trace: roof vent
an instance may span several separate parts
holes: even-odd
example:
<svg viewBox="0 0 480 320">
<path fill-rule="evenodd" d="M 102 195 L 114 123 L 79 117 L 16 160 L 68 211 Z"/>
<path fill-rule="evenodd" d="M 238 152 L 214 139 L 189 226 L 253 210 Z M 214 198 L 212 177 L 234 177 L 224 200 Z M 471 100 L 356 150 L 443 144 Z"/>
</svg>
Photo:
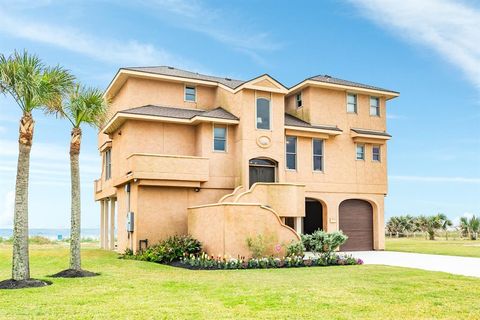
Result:
<svg viewBox="0 0 480 320">
<path fill-rule="evenodd" d="M 231 78 L 225 78 L 225 80 L 229 81 L 233 81 L 232 80 Z"/>
<path fill-rule="evenodd" d="M 174 67 L 168 66 L 168 69 L 172 69 L 173 71 Z"/>
<path fill-rule="evenodd" d="M 325 74 L 324 77 L 327 78 L 333 78 L 329 75 Z"/>
</svg>

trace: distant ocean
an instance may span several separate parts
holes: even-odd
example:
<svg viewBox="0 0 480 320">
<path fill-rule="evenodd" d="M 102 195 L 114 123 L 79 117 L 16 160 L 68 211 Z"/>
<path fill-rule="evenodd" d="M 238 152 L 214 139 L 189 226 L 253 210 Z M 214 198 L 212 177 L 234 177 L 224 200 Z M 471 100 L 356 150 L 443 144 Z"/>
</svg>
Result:
<svg viewBox="0 0 480 320">
<path fill-rule="evenodd" d="M 70 229 L 37 229 L 33 228 L 29 230 L 29 236 L 40 236 L 48 238 L 53 240 L 58 239 L 59 234 L 63 239 L 70 237 Z M 87 228 L 81 230 L 81 237 L 86 238 L 99 239 L 100 229 L 96 228 Z M 10 238 L 12 235 L 12 229 L 0 229 L 0 237 L 5 238 Z"/>
</svg>

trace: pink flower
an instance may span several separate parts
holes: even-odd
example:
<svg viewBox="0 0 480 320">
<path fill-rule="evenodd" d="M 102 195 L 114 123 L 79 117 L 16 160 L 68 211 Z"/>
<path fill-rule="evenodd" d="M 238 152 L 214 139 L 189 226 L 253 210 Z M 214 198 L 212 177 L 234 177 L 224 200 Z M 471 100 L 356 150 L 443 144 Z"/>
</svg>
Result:
<svg viewBox="0 0 480 320">
<path fill-rule="evenodd" d="M 280 244 L 278 244 L 275 246 L 275 250 L 277 253 L 281 251 L 282 247 Z"/>
</svg>

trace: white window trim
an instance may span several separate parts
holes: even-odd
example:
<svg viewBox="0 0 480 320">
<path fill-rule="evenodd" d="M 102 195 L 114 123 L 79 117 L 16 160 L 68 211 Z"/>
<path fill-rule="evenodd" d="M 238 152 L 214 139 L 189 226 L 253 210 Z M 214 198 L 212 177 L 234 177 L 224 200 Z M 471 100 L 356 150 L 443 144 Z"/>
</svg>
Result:
<svg viewBox="0 0 480 320">
<path fill-rule="evenodd" d="M 325 171 L 325 140 L 323 139 L 316 138 L 312 138 L 312 171 L 315 173 L 324 173 Z M 314 163 L 315 154 L 314 151 L 314 141 L 317 140 L 322 142 L 322 151 L 321 160 L 322 158 L 321 164 L 322 170 L 315 170 Z"/>
<path fill-rule="evenodd" d="M 272 95 L 270 95 L 270 98 L 261 97 L 257 97 L 257 94 L 255 90 L 255 107 L 254 105 L 255 111 L 255 120 L 254 118 L 255 124 L 255 129 L 261 131 L 273 131 L 273 123 L 272 118 L 273 120 L 273 114 L 272 110 L 273 110 L 272 106 L 273 104 L 272 99 Z M 269 101 L 269 129 L 265 129 L 259 128 L 257 126 L 257 100 L 259 99 L 265 99 Z"/>
<path fill-rule="evenodd" d="M 112 165 L 112 157 L 111 148 L 107 148 L 109 149 L 106 149 L 104 154 L 105 164 L 105 181 L 110 180 L 112 177 L 112 169 L 111 171 Z M 107 154 L 109 154 L 109 159 L 107 159 Z"/>
<path fill-rule="evenodd" d="M 184 102 L 195 103 L 197 102 L 197 96 L 198 94 L 197 87 L 196 85 L 186 84 L 184 86 Z M 194 101 L 188 100 L 186 98 L 187 94 L 186 89 L 187 91 L 187 87 L 196 89 L 195 90 L 195 99 Z"/>
<path fill-rule="evenodd" d="M 297 136 L 287 135 L 289 136 L 285 136 L 285 170 L 289 171 L 296 172 L 298 168 L 298 155 L 297 157 L 298 151 L 298 138 Z M 295 169 L 289 168 L 288 169 L 287 158 L 287 139 L 288 137 L 292 137 L 295 138 Z"/>
<path fill-rule="evenodd" d="M 212 151 L 216 153 L 227 153 L 228 151 L 228 125 L 223 125 L 212 123 Z M 224 126 L 225 130 L 225 150 L 215 150 L 215 126 L 221 127 L 223 128 Z"/>
<path fill-rule="evenodd" d="M 381 162 L 381 157 L 382 153 L 381 149 L 381 145 L 372 145 L 372 162 L 379 163 Z M 374 153 L 373 151 L 375 147 L 378 147 L 379 151 L 378 156 L 379 154 L 379 160 L 375 160 L 374 157 Z"/>
<path fill-rule="evenodd" d="M 346 102 L 345 106 L 347 114 L 358 114 L 358 95 L 355 93 L 351 92 L 347 92 L 346 95 Z M 348 96 L 350 95 L 354 95 L 355 97 L 355 111 L 353 112 L 349 111 L 348 108 L 349 103 L 348 102 Z"/>
<path fill-rule="evenodd" d="M 381 112 L 380 107 L 381 103 L 380 102 L 380 98 L 375 96 L 370 96 L 369 99 L 369 113 L 371 117 L 381 117 Z M 377 106 L 378 114 L 372 114 L 371 111 L 372 107 L 371 102 L 372 97 L 373 99 L 377 99 L 378 103 L 378 108 Z"/>
<path fill-rule="evenodd" d="M 358 161 L 365 161 L 366 151 L 366 145 L 362 143 L 359 143 L 355 144 L 355 159 Z M 361 159 L 358 158 L 357 154 L 357 150 L 358 146 L 363 146 L 363 158 Z"/>
</svg>

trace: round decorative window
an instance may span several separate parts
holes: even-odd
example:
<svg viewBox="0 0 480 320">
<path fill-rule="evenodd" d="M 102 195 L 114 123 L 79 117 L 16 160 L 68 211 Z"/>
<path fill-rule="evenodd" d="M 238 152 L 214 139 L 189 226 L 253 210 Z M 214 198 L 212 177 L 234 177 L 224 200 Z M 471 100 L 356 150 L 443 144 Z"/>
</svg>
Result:
<svg viewBox="0 0 480 320">
<path fill-rule="evenodd" d="M 261 136 L 257 138 L 257 143 L 260 147 L 265 148 L 266 148 L 270 147 L 271 143 L 271 139 L 267 136 Z"/>
</svg>

